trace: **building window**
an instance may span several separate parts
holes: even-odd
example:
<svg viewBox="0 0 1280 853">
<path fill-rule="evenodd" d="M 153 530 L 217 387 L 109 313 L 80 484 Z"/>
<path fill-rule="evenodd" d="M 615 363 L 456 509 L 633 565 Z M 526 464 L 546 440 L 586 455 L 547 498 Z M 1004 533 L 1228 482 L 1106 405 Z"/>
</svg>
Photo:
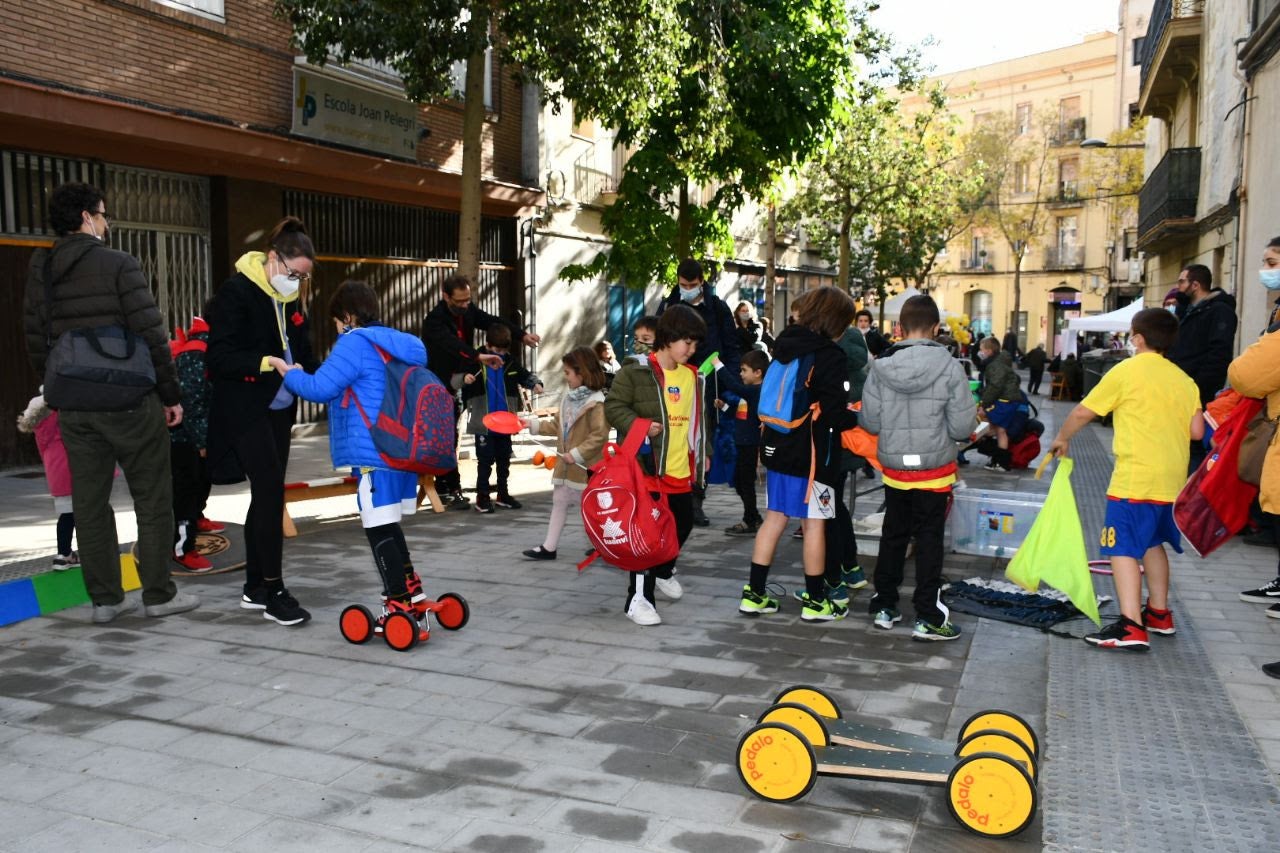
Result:
<svg viewBox="0 0 1280 853">
<path fill-rule="evenodd" d="M 1014 190 L 1015 194 L 1024 194 L 1030 191 L 1029 183 L 1030 179 L 1030 163 L 1026 161 L 1020 161 L 1014 164 Z"/>
<path fill-rule="evenodd" d="M 1021 103 L 1016 106 L 1015 116 L 1016 132 L 1020 136 L 1029 134 L 1031 130 L 1032 114 L 1032 105 L 1029 103 Z"/>
<path fill-rule="evenodd" d="M 1074 250 L 1077 245 L 1077 239 L 1078 229 L 1076 216 L 1064 216 L 1057 219 L 1057 245 L 1060 251 L 1066 253 Z"/>
<path fill-rule="evenodd" d="M 1058 177 L 1058 199 L 1064 201 L 1072 201 L 1078 197 L 1078 158 L 1070 157 L 1059 160 Z"/>
<path fill-rule="evenodd" d="M 201 16 L 213 19 L 221 22 L 225 20 L 224 11 L 224 0 L 153 0 L 158 4 L 195 13 Z"/>
<path fill-rule="evenodd" d="M 1143 60 L 1143 51 L 1145 36 L 1132 39 L 1132 60 L 1131 64 L 1137 66 L 1141 65 Z"/>
<path fill-rule="evenodd" d="M 495 110 L 493 94 L 493 52 L 491 47 L 485 50 L 484 97 L 484 105 L 486 110 L 491 112 Z M 451 72 L 454 98 L 459 101 L 464 101 L 467 60 L 461 60 L 453 64 Z"/>
</svg>

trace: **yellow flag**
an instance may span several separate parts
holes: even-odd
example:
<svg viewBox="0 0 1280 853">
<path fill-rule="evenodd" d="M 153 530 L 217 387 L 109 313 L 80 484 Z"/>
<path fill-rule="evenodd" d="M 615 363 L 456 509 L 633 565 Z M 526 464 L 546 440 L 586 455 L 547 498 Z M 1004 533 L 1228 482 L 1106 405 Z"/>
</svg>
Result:
<svg viewBox="0 0 1280 853">
<path fill-rule="evenodd" d="M 1060 460 L 1043 507 L 1022 545 L 1018 549 L 1005 572 L 1007 578 L 1034 593 L 1042 583 L 1067 595 L 1073 605 L 1097 624 L 1101 625 L 1082 529 L 1070 480 L 1074 461 L 1065 457 Z"/>
</svg>

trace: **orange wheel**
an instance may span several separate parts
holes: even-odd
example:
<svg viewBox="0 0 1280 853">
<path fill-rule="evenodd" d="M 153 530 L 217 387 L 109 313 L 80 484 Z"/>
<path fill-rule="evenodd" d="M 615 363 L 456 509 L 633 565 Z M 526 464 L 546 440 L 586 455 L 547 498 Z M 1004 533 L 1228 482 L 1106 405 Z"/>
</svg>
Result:
<svg viewBox="0 0 1280 853">
<path fill-rule="evenodd" d="M 541 466 L 546 458 L 544 453 L 541 451 L 537 451 L 533 454 L 531 462 L 535 466 Z"/>
<path fill-rule="evenodd" d="M 547 470 L 554 470 L 557 463 L 557 457 L 554 455 L 550 455 L 545 458 L 544 464 Z"/>
<path fill-rule="evenodd" d="M 341 612 L 340 619 L 340 630 L 344 638 L 349 642 L 355 644 L 362 644 L 368 641 L 373 635 L 374 620 L 370 611 L 362 605 L 350 605 Z"/>
<path fill-rule="evenodd" d="M 469 607 L 465 599 L 459 594 L 449 592 L 441 595 L 438 600 L 440 608 L 436 613 L 436 618 L 440 626 L 448 630 L 457 630 L 466 625 L 469 620 Z"/>
<path fill-rule="evenodd" d="M 404 613 L 392 613 L 387 616 L 383 625 L 383 636 L 388 646 L 397 651 L 407 651 L 411 649 L 417 644 L 419 637 L 419 631 L 415 619 Z"/>
</svg>

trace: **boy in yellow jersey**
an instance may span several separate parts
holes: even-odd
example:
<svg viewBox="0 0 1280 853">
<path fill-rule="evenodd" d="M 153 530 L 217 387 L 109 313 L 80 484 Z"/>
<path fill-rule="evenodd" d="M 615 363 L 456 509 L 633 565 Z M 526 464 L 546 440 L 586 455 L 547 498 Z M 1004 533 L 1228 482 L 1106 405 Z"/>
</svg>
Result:
<svg viewBox="0 0 1280 853">
<path fill-rule="evenodd" d="M 912 635 L 915 640 L 944 642 L 961 636 L 940 596 L 946 512 L 950 492 L 956 480 L 957 442 L 967 440 L 976 422 L 976 410 L 964 370 L 943 345 L 934 342 L 941 320 L 937 305 L 928 295 L 917 295 L 905 301 L 899 318 L 906 338 L 882 352 L 873 363 L 863 390 L 862 427 L 879 436 L 877 456 L 883 467 L 885 510 L 879 557 L 874 575 L 875 594 L 868 607 L 876 627 L 888 630 L 903 617 L 898 609 L 899 589 L 903 577 L 907 544 L 914 534 L 916 544 L 916 585 L 913 601 L 916 619 Z"/>
<path fill-rule="evenodd" d="M 1066 456 L 1072 436 L 1096 417 L 1114 413 L 1113 448 L 1116 462 L 1107 492 L 1107 512 L 1100 540 L 1102 555 L 1110 557 L 1121 613 L 1119 620 L 1100 631 L 1083 638 L 1099 648 L 1148 651 L 1148 633 L 1173 634 L 1175 630 L 1168 604 L 1169 564 L 1163 545 L 1166 541 L 1180 554 L 1180 534 L 1173 521 L 1172 504 L 1186 480 L 1190 440 L 1203 438 L 1204 424 L 1197 384 L 1163 355 L 1176 340 L 1179 321 L 1165 309 L 1149 308 L 1135 314 L 1130 339 L 1137 355 L 1113 367 L 1067 418 L 1048 450 L 1053 455 Z M 1142 579 L 1139 562 L 1144 566 L 1149 596 L 1145 605 L 1141 603 Z"/>
<path fill-rule="evenodd" d="M 651 420 L 649 470 L 659 478 L 675 520 L 679 542 L 683 545 L 693 527 L 693 485 L 704 485 L 709 446 L 706 425 L 706 406 L 701 377 L 687 362 L 706 333 L 706 324 L 698 313 L 685 305 L 669 307 L 658 320 L 653 351 L 643 362 L 628 361 L 617 374 L 605 402 L 606 419 L 624 437 L 637 417 Z M 625 613 L 637 625 L 648 626 L 662 623 L 655 606 L 655 591 L 674 601 L 684 594 L 675 574 L 675 559 L 647 569 L 638 591 L 637 572 L 630 572 Z"/>
</svg>

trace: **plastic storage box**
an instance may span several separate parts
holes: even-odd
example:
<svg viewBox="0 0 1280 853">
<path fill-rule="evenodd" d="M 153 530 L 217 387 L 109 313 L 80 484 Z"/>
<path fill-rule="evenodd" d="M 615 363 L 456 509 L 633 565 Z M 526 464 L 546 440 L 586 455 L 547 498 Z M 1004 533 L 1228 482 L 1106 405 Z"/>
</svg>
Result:
<svg viewBox="0 0 1280 853">
<path fill-rule="evenodd" d="M 954 551 L 978 556 L 1011 557 L 1024 540 L 1044 503 L 1046 494 L 994 491 L 989 489 L 959 488 L 954 491 L 948 526 Z"/>
</svg>

